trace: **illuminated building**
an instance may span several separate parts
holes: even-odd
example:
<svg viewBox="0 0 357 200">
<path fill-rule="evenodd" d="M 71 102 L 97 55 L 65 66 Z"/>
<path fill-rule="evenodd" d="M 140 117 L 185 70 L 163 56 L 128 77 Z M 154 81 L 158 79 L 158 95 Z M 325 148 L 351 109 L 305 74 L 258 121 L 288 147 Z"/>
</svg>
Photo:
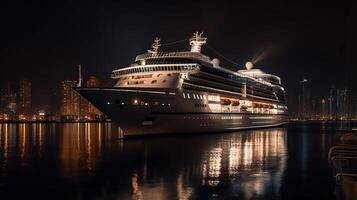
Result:
<svg viewBox="0 0 357 200">
<path fill-rule="evenodd" d="M 337 92 L 336 105 L 337 103 L 337 116 L 339 120 L 343 120 L 350 119 L 350 113 L 351 105 L 350 107 L 351 101 L 351 99 L 350 90 L 346 89 L 338 89 Z"/>
<path fill-rule="evenodd" d="M 87 113 L 90 118 L 93 119 L 102 115 L 102 113 L 92 104 L 89 101 L 85 100 L 87 105 Z M 99 87 L 100 85 L 100 83 L 98 79 L 94 76 L 90 76 L 87 82 L 87 87 Z"/>
<path fill-rule="evenodd" d="M 100 83 L 98 79 L 94 76 L 90 76 L 87 82 L 87 87 L 99 87 L 100 85 Z"/>
<path fill-rule="evenodd" d="M 330 90 L 330 95 L 328 103 L 329 103 L 329 118 L 330 120 L 334 120 L 337 119 L 337 102 L 336 104 L 337 98 L 337 91 L 335 87 L 333 85 Z"/>
<path fill-rule="evenodd" d="M 1 113 L 9 115 L 11 119 L 16 115 L 18 110 L 17 99 L 17 94 L 13 92 L 10 88 L 10 85 L 8 85 L 8 88 L 1 91 L 0 98 L 0 108 Z"/>
<path fill-rule="evenodd" d="M 22 114 L 26 115 L 30 114 L 31 106 L 31 82 L 25 79 L 21 80 L 20 79 L 19 88 L 19 112 Z"/>
<path fill-rule="evenodd" d="M 301 119 L 305 120 L 309 118 L 310 117 L 309 102 L 310 97 L 308 85 L 308 81 L 307 79 L 303 79 L 303 80 L 299 82 L 299 86 L 298 101 L 298 118 Z"/>
<path fill-rule="evenodd" d="M 6 112 L 7 101 L 6 94 L 6 90 L 2 89 L 0 91 L 0 112 L 1 114 Z"/>
<path fill-rule="evenodd" d="M 328 104 L 327 99 L 322 99 L 321 102 L 321 106 L 320 110 L 321 108 L 320 115 L 320 119 L 324 119 L 324 120 L 328 119 Z"/>
<path fill-rule="evenodd" d="M 67 80 L 64 81 L 62 81 L 62 90 L 61 95 L 62 93 L 61 115 L 67 119 L 88 119 L 88 117 L 92 117 L 94 118 L 103 114 L 85 99 L 78 94 L 73 88 L 77 85 L 77 81 Z M 94 87 L 98 85 L 99 85 L 99 81 L 94 77 L 90 77 L 90 78 L 86 84 L 90 87 Z"/>
<path fill-rule="evenodd" d="M 66 81 L 62 81 L 62 93 L 61 91 L 62 96 L 62 100 L 61 115 L 66 117 L 69 118 L 74 118 L 79 116 L 80 112 L 80 97 L 78 93 L 72 88 L 76 86 L 76 81 L 68 80 L 64 80 Z"/>
</svg>

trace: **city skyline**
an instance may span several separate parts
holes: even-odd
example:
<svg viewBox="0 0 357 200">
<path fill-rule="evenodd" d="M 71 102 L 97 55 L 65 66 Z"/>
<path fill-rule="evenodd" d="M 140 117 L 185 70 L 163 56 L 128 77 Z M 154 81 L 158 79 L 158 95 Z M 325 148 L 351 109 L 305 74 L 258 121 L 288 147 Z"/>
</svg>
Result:
<svg viewBox="0 0 357 200">
<path fill-rule="evenodd" d="M 10 81 L 7 88 L 0 88 L 0 120 L 11 120 L 30 121 L 39 119 L 44 120 L 52 120 L 60 117 L 64 120 L 102 120 L 104 116 L 97 108 L 78 94 L 73 88 L 77 86 L 79 80 L 64 80 L 59 83 L 58 90 L 57 103 L 48 102 L 44 105 L 37 105 L 33 106 L 32 97 L 33 88 L 31 87 L 32 83 L 29 79 L 20 79 L 11 87 Z M 94 76 L 90 76 L 84 82 L 86 87 L 99 87 L 101 82 Z M 46 119 L 46 115 L 51 118 Z"/>
<path fill-rule="evenodd" d="M 353 100 L 351 89 L 343 87 L 341 88 L 336 88 L 333 84 L 328 91 L 325 91 L 325 96 L 313 95 L 314 91 L 311 90 L 311 86 L 308 79 L 304 79 L 299 82 L 299 91 L 297 95 L 297 110 L 290 110 L 290 118 L 294 119 L 307 120 L 315 119 L 316 120 L 336 120 L 357 119 L 357 111 L 355 106 L 357 106 L 357 101 Z"/>
</svg>

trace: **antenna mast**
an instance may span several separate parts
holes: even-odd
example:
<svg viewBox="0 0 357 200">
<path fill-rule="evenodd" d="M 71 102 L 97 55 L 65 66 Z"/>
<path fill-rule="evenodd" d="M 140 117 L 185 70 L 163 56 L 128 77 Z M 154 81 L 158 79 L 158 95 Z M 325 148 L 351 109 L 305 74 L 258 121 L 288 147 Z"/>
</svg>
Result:
<svg viewBox="0 0 357 200">
<path fill-rule="evenodd" d="M 201 33 L 195 32 L 191 38 L 190 37 L 191 52 L 195 52 L 200 53 L 201 51 L 201 49 L 202 45 L 206 44 L 207 37 L 202 37 L 203 33 L 202 31 Z"/>
<path fill-rule="evenodd" d="M 161 46 L 160 41 L 161 41 L 160 38 L 156 37 L 154 40 L 154 43 L 152 45 L 152 49 L 151 49 L 147 51 L 153 55 L 151 56 L 157 56 L 157 53 L 160 46 Z"/>
</svg>

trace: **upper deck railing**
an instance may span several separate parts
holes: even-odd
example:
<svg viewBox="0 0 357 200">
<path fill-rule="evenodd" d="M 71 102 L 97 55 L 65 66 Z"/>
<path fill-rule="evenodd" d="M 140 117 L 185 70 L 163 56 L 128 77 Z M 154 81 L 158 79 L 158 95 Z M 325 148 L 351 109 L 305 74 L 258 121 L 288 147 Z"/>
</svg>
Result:
<svg viewBox="0 0 357 200">
<path fill-rule="evenodd" d="M 155 55 L 150 53 L 146 53 L 138 55 L 135 60 L 136 61 L 143 60 L 141 59 L 159 58 L 190 58 L 195 59 L 206 62 L 211 62 L 210 58 L 207 56 L 197 52 L 190 52 L 187 51 L 183 52 L 157 52 L 157 54 Z"/>
<path fill-rule="evenodd" d="M 119 76 L 135 73 L 140 73 L 157 72 L 172 71 L 183 72 L 188 73 L 186 72 L 192 71 L 191 72 L 199 70 L 199 64 L 195 63 L 188 63 L 186 64 L 164 64 L 146 65 L 142 66 L 142 65 L 133 66 L 119 69 L 113 70 L 111 74 L 111 78 L 115 79 L 121 77 Z"/>
</svg>

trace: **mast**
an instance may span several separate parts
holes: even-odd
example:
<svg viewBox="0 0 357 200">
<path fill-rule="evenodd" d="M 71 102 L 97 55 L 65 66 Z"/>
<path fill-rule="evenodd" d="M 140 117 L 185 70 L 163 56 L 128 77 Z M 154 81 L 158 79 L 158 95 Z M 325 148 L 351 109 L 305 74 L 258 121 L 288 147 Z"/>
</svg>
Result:
<svg viewBox="0 0 357 200">
<path fill-rule="evenodd" d="M 83 79 L 82 76 L 82 71 L 81 67 L 82 69 L 81 64 L 79 64 L 78 67 L 78 82 L 77 87 L 81 87 Z"/>
<path fill-rule="evenodd" d="M 160 41 L 161 41 L 160 38 L 156 37 L 154 40 L 154 43 L 152 45 L 152 49 L 151 49 L 147 51 L 153 55 L 151 56 L 157 56 L 157 53 L 160 46 L 161 46 Z"/>
<path fill-rule="evenodd" d="M 201 33 L 195 32 L 191 38 L 190 37 L 191 52 L 195 52 L 200 53 L 201 51 L 201 49 L 202 45 L 206 44 L 207 37 L 202 37 L 203 33 L 202 31 Z"/>
</svg>

